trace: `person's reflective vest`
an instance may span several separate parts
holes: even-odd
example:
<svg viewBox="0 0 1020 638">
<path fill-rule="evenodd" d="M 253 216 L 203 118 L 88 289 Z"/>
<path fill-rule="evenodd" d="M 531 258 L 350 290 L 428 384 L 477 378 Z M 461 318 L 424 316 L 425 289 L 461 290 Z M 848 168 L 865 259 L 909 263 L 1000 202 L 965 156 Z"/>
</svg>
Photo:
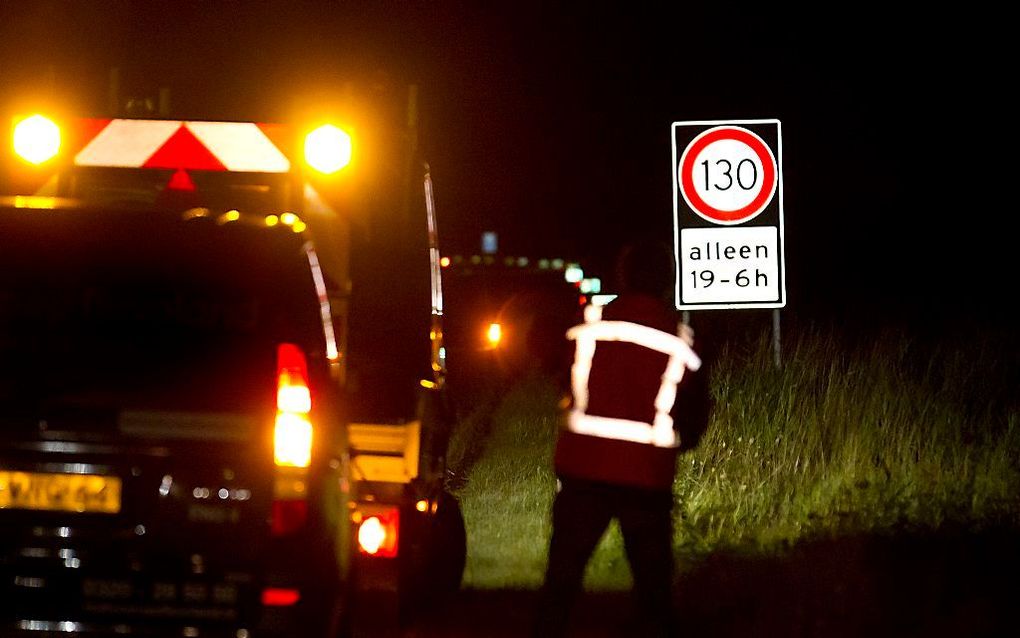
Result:
<svg viewBox="0 0 1020 638">
<path fill-rule="evenodd" d="M 671 414 L 679 385 L 686 370 L 697 371 L 701 365 L 701 359 L 680 336 L 633 321 L 617 319 L 603 320 L 601 307 L 589 306 L 585 310 L 585 322 L 570 329 L 566 337 L 575 342 L 574 360 L 571 369 L 572 406 L 566 417 L 566 427 L 557 441 L 556 462 L 557 472 L 572 477 L 645 487 L 667 489 L 671 487 L 679 441 Z M 651 313 L 649 307 L 659 310 L 652 302 L 637 301 L 614 309 L 617 315 L 639 317 L 649 323 L 663 324 L 663 312 Z M 616 367 L 593 375 L 593 366 Z M 605 345 L 612 342 L 629 345 L 624 349 Z M 602 347 L 610 356 L 596 357 Z"/>
</svg>

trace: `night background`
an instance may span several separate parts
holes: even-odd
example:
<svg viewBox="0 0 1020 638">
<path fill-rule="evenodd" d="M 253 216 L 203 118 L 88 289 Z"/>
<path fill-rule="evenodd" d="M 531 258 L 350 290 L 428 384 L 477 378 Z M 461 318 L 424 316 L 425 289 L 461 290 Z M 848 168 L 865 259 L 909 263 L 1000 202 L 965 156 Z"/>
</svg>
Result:
<svg viewBox="0 0 1020 638">
<path fill-rule="evenodd" d="M 779 119 L 782 127 L 786 307 L 782 311 L 784 362 L 773 359 L 770 310 L 694 310 L 698 346 L 713 384 L 713 427 L 678 466 L 675 552 L 684 570 L 675 596 L 693 635 L 934 636 L 1006 635 L 1017 626 L 1018 520 L 1017 333 L 1011 307 L 1017 288 L 1016 36 L 1010 18 L 975 4 L 818 3 L 797 5 L 675 2 L 209 2 L 0 0 L 0 114 L 57 106 L 59 115 L 108 117 L 109 70 L 119 68 L 122 97 L 152 97 L 169 88 L 172 119 L 278 122 L 332 115 L 354 125 L 359 145 L 343 194 L 374 209 L 399 207 L 405 188 L 409 94 L 417 87 L 417 153 L 432 167 L 442 255 L 479 256 L 484 232 L 498 233 L 499 256 L 565 259 L 609 283 L 615 254 L 631 238 L 673 239 L 672 122 Z M 477 621 L 509 631 L 523 628 L 542 574 L 555 479 L 551 463 L 562 395 L 551 378 L 513 375 L 566 344 L 557 323 L 529 348 L 453 346 L 462 309 L 448 293 L 444 330 L 451 361 L 467 361 L 455 398 L 442 485 L 459 504 L 468 537 L 462 596 L 432 616 L 438 636 L 478 635 Z M 619 535 L 609 534 L 589 566 L 594 590 L 582 614 L 592 635 L 612 624 L 629 580 Z M 375 269 L 386 285 L 361 287 L 384 308 L 388 297 L 374 293 L 405 282 L 405 264 L 390 259 Z M 557 314 L 522 294 L 511 322 Z M 385 334 L 401 311 L 368 313 L 368 322 Z M 555 286 L 573 315 L 578 297 L 556 275 Z M 355 329 L 351 333 L 399 351 L 398 343 Z"/>
<path fill-rule="evenodd" d="M 864 317 L 997 314 L 1008 299 L 1014 268 L 1009 258 L 1015 166 L 1004 158 L 1011 145 L 1006 44 L 995 16 L 926 8 L 915 12 L 861 4 L 783 10 L 730 4 L 670 3 L 667 8 L 619 3 L 41 2 L 4 3 L 0 20 L 0 83 L 9 102 L 50 90 L 86 112 L 104 109 L 110 67 L 120 67 L 125 93 L 150 94 L 169 86 L 174 112 L 182 117 L 271 120 L 289 115 L 304 104 L 355 94 L 384 122 L 404 122 L 409 84 L 419 86 L 419 149 L 434 170 L 443 254 L 476 254 L 482 231 L 497 231 L 502 254 L 579 259 L 589 272 L 607 279 L 613 254 L 626 239 L 648 233 L 671 239 L 670 125 L 673 121 L 778 118 L 782 121 L 788 309 Z"/>
</svg>

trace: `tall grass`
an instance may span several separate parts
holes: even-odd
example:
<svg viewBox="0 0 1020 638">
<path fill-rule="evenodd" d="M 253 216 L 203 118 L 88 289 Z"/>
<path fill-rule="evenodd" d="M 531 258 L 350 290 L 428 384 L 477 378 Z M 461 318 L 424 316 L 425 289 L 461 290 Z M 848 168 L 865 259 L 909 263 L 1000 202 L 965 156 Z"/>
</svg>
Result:
<svg viewBox="0 0 1020 638">
<path fill-rule="evenodd" d="M 480 417 L 476 412 L 463 419 L 451 442 L 451 460 L 456 473 L 465 474 L 463 487 L 455 493 L 460 499 L 468 537 L 468 558 L 464 580 L 468 587 L 534 588 L 541 582 L 550 530 L 549 519 L 556 480 L 552 473 L 552 454 L 556 428 L 557 395 L 553 383 L 540 375 L 529 375 L 514 386 L 492 412 Z M 478 459 L 468 467 L 456 466 L 456 460 Z"/>
<path fill-rule="evenodd" d="M 747 353 L 724 352 L 714 373 L 712 386 L 717 405 L 712 426 L 698 450 L 682 459 L 676 479 L 679 548 L 698 553 L 722 546 L 778 547 L 808 536 L 866 531 L 896 531 L 900 526 L 930 528 L 951 524 L 975 527 L 1017 521 L 1020 437 L 1015 393 L 1016 351 L 992 349 L 989 341 L 980 341 L 976 348 L 945 341 L 925 342 L 890 330 L 870 340 L 841 340 L 835 331 L 814 330 L 800 336 L 784 354 L 786 362 L 779 370 L 770 362 L 768 342 L 763 338 Z"/>
<path fill-rule="evenodd" d="M 837 328 L 812 327 L 785 340 L 782 367 L 775 367 L 768 333 L 723 347 L 710 373 L 715 408 L 709 430 L 697 449 L 680 457 L 674 487 L 677 499 L 675 547 L 682 566 L 715 551 L 775 552 L 812 537 L 853 533 L 884 533 L 951 526 L 975 529 L 996 525 L 1020 526 L 1020 429 L 1017 398 L 1018 364 L 1016 338 L 1013 334 L 987 335 L 980 339 L 929 339 L 891 330 L 867 337 L 845 338 Z M 469 549 L 466 585 L 477 587 L 535 587 L 540 583 L 548 544 L 550 509 L 555 489 L 552 462 L 558 396 L 549 380 L 537 374 L 526 377 L 507 392 L 488 420 L 484 437 L 477 426 L 459 430 L 453 449 L 475 449 L 474 462 L 459 469 L 466 479 L 458 491 L 467 524 Z M 605 535 L 589 566 L 585 584 L 596 589 L 628 588 L 631 580 L 616 526 Z"/>
</svg>

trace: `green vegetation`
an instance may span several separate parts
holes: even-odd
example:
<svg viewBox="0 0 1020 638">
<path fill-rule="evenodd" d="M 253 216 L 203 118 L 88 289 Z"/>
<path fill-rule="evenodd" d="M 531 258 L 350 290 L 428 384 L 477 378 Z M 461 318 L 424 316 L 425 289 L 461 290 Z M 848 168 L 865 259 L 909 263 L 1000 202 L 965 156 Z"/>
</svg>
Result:
<svg viewBox="0 0 1020 638">
<path fill-rule="evenodd" d="M 889 331 L 869 338 L 844 338 L 836 328 L 815 328 L 785 338 L 782 368 L 775 367 L 768 335 L 723 347 L 712 371 L 712 391 L 716 406 L 710 428 L 698 449 L 680 457 L 676 479 L 676 548 L 680 570 L 717 550 L 776 553 L 811 538 L 856 533 L 886 534 L 950 527 L 972 530 L 1020 524 L 1020 428 L 1017 397 L 1018 352 L 1015 334 L 985 335 L 979 340 L 934 339 Z M 457 487 L 468 529 L 468 560 L 464 585 L 479 588 L 535 588 L 541 581 L 550 529 L 549 514 L 556 483 L 551 471 L 558 396 L 549 380 L 536 373 L 515 384 L 499 400 L 461 420 L 450 459 L 463 480 Z M 631 579 L 615 523 L 590 562 L 586 585 L 593 589 L 628 589 Z"/>
</svg>

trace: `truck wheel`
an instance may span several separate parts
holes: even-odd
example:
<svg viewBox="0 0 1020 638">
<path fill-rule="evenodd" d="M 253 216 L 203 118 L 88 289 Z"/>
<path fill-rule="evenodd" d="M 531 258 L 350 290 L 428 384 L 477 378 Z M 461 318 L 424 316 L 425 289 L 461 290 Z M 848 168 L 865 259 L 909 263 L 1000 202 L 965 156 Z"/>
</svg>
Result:
<svg viewBox="0 0 1020 638">
<path fill-rule="evenodd" d="M 432 544 L 433 550 L 430 568 L 435 577 L 435 582 L 438 586 L 437 590 L 444 594 L 456 592 L 460 587 L 466 562 L 466 528 L 459 502 L 450 493 L 444 492 L 440 497 L 433 526 Z"/>
<path fill-rule="evenodd" d="M 400 588 L 400 611 L 401 623 L 406 626 L 442 603 L 444 597 L 451 595 L 460 588 L 466 560 L 466 533 L 463 517 L 458 503 L 454 497 L 447 492 L 443 492 L 439 498 L 436 511 L 424 530 L 422 540 L 414 557 L 408 565 L 408 570 Z"/>
</svg>

